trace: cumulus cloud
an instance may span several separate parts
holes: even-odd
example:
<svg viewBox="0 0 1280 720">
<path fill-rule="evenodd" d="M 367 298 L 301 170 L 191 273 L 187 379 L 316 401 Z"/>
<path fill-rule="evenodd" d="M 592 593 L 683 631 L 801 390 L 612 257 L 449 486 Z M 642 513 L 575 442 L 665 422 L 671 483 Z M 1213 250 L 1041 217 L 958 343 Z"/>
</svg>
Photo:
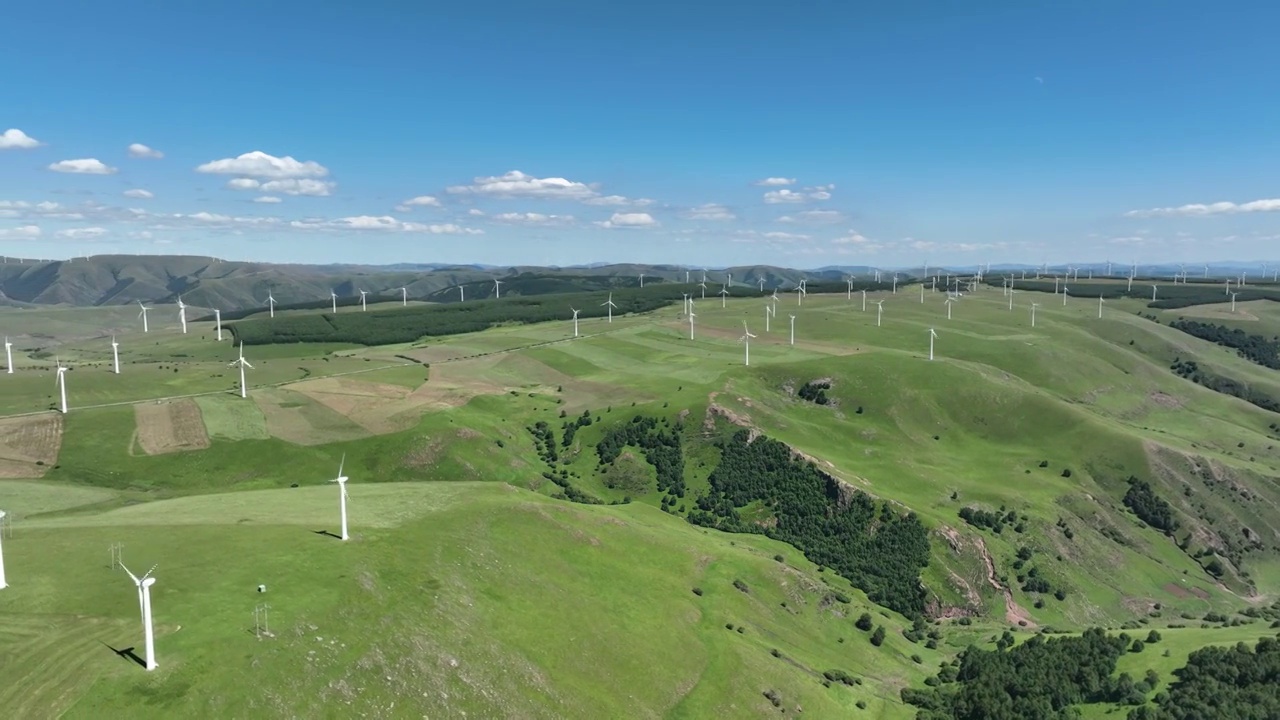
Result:
<svg viewBox="0 0 1280 720">
<path fill-rule="evenodd" d="M 629 198 L 619 195 L 608 195 L 591 197 L 581 201 L 585 204 L 599 206 L 629 207 L 642 208 L 653 204 L 653 200 L 646 198 Z"/>
<path fill-rule="evenodd" d="M 235 178 L 227 182 L 227 188 L 235 190 L 251 190 L 268 193 L 275 193 L 298 196 L 328 197 L 336 184 L 330 181 L 291 178 L 263 181 L 252 178 Z"/>
<path fill-rule="evenodd" d="M 136 189 L 127 190 L 122 193 L 125 197 L 137 199 L 150 199 L 154 198 L 154 194 L 144 189 Z"/>
<path fill-rule="evenodd" d="M 277 180 L 315 178 L 321 178 L 329 176 L 329 170 L 315 161 L 300 161 L 290 156 L 276 157 L 261 151 L 252 151 L 233 158 L 225 158 L 204 163 L 196 168 L 196 172 L 210 174 L 236 175 L 253 178 Z"/>
<path fill-rule="evenodd" d="M 571 224 L 576 220 L 570 215 L 551 215 L 532 212 L 521 213 L 515 212 L 492 215 L 493 221 L 509 224 L 530 225 L 562 225 Z"/>
<path fill-rule="evenodd" d="M 842 212 L 831 210 L 808 210 L 796 213 L 792 215 L 785 215 L 778 218 L 778 222 L 788 223 L 826 224 L 842 222 L 845 218 Z"/>
<path fill-rule="evenodd" d="M 659 224 L 650 214 L 642 213 L 614 213 L 609 220 L 593 223 L 600 227 L 610 229 L 641 228 L 650 227 L 654 227 Z"/>
<path fill-rule="evenodd" d="M 65 229 L 57 232 L 56 236 L 61 239 L 80 240 L 92 240 L 107 234 L 107 229 L 100 227 L 86 227 L 84 228 L 77 228 Z"/>
<path fill-rule="evenodd" d="M 1189 204 L 1176 207 L 1169 207 L 1130 211 L 1124 214 L 1129 217 L 1193 216 L 1205 216 L 1223 214 L 1231 214 L 1280 211 L 1280 197 L 1270 199 L 1261 199 L 1239 204 L 1232 202 L 1223 201 L 1207 204 Z"/>
<path fill-rule="evenodd" d="M 840 246 L 846 249 L 854 249 L 867 252 L 874 252 L 884 247 L 883 244 L 866 237 L 855 230 L 851 230 L 845 235 L 832 239 L 830 244 Z"/>
<path fill-rule="evenodd" d="M 25 134 L 21 129 L 11 128 L 0 134 L 0 150 L 11 149 L 30 149 L 43 145 L 39 141 Z"/>
<path fill-rule="evenodd" d="M 148 146 L 140 143 L 131 143 L 127 149 L 128 155 L 133 158 L 148 159 L 160 159 L 164 157 L 163 153 Z"/>
<path fill-rule="evenodd" d="M 834 189 L 834 184 L 830 184 L 805 188 L 800 191 L 795 191 L 785 188 L 764 193 L 763 199 L 766 204 L 778 204 L 803 203 L 826 200 L 831 197 L 830 190 Z"/>
<path fill-rule="evenodd" d="M 11 228 L 0 228 L 0 239 L 15 240 L 36 239 L 42 235 L 42 231 L 40 227 L 35 225 L 24 225 Z"/>
<path fill-rule="evenodd" d="M 94 158 L 65 160 L 53 163 L 48 166 L 49 170 L 56 172 L 74 174 L 109 175 L 117 172 L 116 168 L 108 166 Z"/>
<path fill-rule="evenodd" d="M 517 170 L 512 170 L 500 176 L 478 177 L 474 178 L 473 184 L 447 187 L 446 191 L 453 194 L 471 194 L 495 197 L 514 198 L 551 198 L 581 200 L 597 196 L 596 190 L 587 184 L 557 177 L 539 178 L 529 175 Z"/>
<path fill-rule="evenodd" d="M 424 195 L 412 198 L 401 203 L 394 208 L 398 212 L 409 212 L 415 207 L 442 207 L 440 202 L 436 197 Z"/>
<path fill-rule="evenodd" d="M 796 178 L 774 177 L 768 177 L 755 182 L 754 184 L 758 186 L 775 187 L 792 185 L 796 183 Z"/>
<path fill-rule="evenodd" d="M 687 210 L 681 213 L 681 217 L 692 220 L 727 221 L 736 219 L 736 215 L 726 206 L 714 203 L 707 203 Z"/>
<path fill-rule="evenodd" d="M 484 211 L 474 208 L 468 209 L 468 215 L 475 217 L 479 217 L 485 215 Z"/>
<path fill-rule="evenodd" d="M 277 204 L 282 202 L 281 198 L 273 196 L 261 196 L 254 199 L 253 202 L 257 203 L 266 204 Z"/>
</svg>

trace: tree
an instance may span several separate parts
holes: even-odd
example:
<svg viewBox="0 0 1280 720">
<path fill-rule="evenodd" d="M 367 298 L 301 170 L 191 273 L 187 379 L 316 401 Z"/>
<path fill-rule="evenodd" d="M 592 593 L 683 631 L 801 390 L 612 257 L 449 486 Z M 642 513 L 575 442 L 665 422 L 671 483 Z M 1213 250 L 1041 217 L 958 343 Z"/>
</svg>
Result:
<svg viewBox="0 0 1280 720">
<path fill-rule="evenodd" d="M 873 634 L 871 635 L 870 640 L 871 644 L 878 647 L 882 645 L 886 636 L 886 632 L 883 626 L 877 626 Z"/>
<path fill-rule="evenodd" d="M 864 632 L 871 631 L 873 627 L 873 617 L 868 613 L 863 612 L 855 622 L 855 627 Z"/>
</svg>

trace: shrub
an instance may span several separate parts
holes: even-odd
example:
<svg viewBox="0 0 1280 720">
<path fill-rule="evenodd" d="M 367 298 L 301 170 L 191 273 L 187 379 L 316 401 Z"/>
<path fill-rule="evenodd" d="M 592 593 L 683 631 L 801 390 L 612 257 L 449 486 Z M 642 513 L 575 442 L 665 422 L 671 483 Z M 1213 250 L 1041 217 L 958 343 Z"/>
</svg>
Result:
<svg viewBox="0 0 1280 720">
<path fill-rule="evenodd" d="M 745 582 L 740 579 L 735 579 L 733 582 L 733 586 L 740 591 L 744 593 L 749 593 L 749 587 Z"/>
<path fill-rule="evenodd" d="M 863 612 L 855 622 L 855 627 L 864 632 L 871 631 L 873 627 L 873 620 L 871 614 Z"/>
<path fill-rule="evenodd" d="M 883 644 L 886 634 L 883 626 L 877 626 L 873 634 L 871 635 L 870 640 L 871 644 L 878 647 Z"/>
<path fill-rule="evenodd" d="M 1149 633 L 1146 639 L 1146 643 L 1150 644 L 1154 644 L 1159 642 L 1162 638 L 1159 632 L 1153 629 Z"/>
<path fill-rule="evenodd" d="M 698 596 L 702 596 L 703 594 L 703 590 L 699 587 L 695 587 L 691 589 L 693 593 Z"/>
</svg>

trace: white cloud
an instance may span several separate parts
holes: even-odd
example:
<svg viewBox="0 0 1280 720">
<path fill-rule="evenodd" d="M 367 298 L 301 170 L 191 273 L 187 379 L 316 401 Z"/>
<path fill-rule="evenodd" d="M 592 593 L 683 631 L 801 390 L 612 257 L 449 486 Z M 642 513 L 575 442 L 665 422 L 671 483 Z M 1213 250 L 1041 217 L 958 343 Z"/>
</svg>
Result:
<svg viewBox="0 0 1280 720">
<path fill-rule="evenodd" d="M 868 252 L 874 252 L 884 247 L 883 244 L 872 240 L 866 237 L 854 230 L 850 230 L 848 234 L 831 240 L 831 244 Z"/>
<path fill-rule="evenodd" d="M 583 204 L 598 206 L 635 207 L 635 208 L 646 207 L 653 204 L 653 200 L 646 198 L 629 198 L 619 195 L 609 195 L 592 197 L 582 200 Z"/>
<path fill-rule="evenodd" d="M 42 143 L 27 135 L 21 130 L 14 128 L 10 128 L 0 135 L 0 150 L 11 149 L 30 149 L 40 146 Z"/>
<path fill-rule="evenodd" d="M 266 204 L 276 204 L 282 202 L 281 198 L 273 196 L 262 196 L 254 199 L 253 202 L 257 203 Z"/>
<path fill-rule="evenodd" d="M 55 172 L 75 174 L 108 175 L 116 173 L 118 169 L 108 166 L 95 158 L 86 158 L 60 161 L 49 165 L 48 169 Z"/>
<path fill-rule="evenodd" d="M 479 235 L 484 234 L 482 230 L 462 227 L 454 224 L 426 224 L 410 222 L 403 222 L 391 216 L 372 216 L 364 215 L 325 220 L 309 220 L 293 221 L 288 224 L 292 229 L 311 230 L 341 230 L 374 231 L 457 235 Z"/>
<path fill-rule="evenodd" d="M 736 219 L 736 215 L 727 207 L 716 203 L 707 203 L 687 210 L 680 214 L 682 218 L 693 220 L 702 220 L 725 221 Z"/>
<path fill-rule="evenodd" d="M 468 215 L 475 217 L 485 216 L 484 211 L 474 208 L 468 209 Z"/>
<path fill-rule="evenodd" d="M 1223 214 L 1231 214 L 1280 211 L 1280 197 L 1270 199 L 1261 199 L 1240 204 L 1224 201 L 1207 204 L 1189 204 L 1176 207 L 1169 207 L 1130 211 L 1124 214 L 1131 217 L 1186 216 L 1203 216 Z"/>
<path fill-rule="evenodd" d="M 328 177 L 329 173 L 328 169 L 314 161 L 299 161 L 290 156 L 276 157 L 261 151 L 253 151 L 236 157 L 216 160 L 205 163 L 196 168 L 196 172 L 211 174 L 238 175 L 249 177 L 279 180 Z"/>
<path fill-rule="evenodd" d="M 152 159 L 159 159 L 164 157 L 163 153 L 148 146 L 140 143 L 133 143 L 128 146 L 127 151 L 129 156 L 133 158 Z"/>
<path fill-rule="evenodd" d="M 0 239 L 12 239 L 19 240 L 39 238 L 42 234 L 41 227 L 34 225 L 25 225 L 12 228 L 0 228 Z"/>
<path fill-rule="evenodd" d="M 233 178 L 227 182 L 227 189 L 240 190 L 253 190 L 268 193 L 279 193 L 294 196 L 302 196 L 325 197 L 329 196 L 336 183 L 312 179 L 287 179 L 271 180 L 264 182 L 251 178 Z"/>
<path fill-rule="evenodd" d="M 812 238 L 808 235 L 776 231 L 762 232 L 752 230 L 740 230 L 731 238 L 731 242 L 742 243 L 765 243 L 775 245 L 788 245 L 805 242 Z"/>
<path fill-rule="evenodd" d="M 442 207 L 440 202 L 436 197 L 423 195 L 415 197 L 405 201 L 395 207 L 396 212 L 409 212 L 415 207 Z"/>
<path fill-rule="evenodd" d="M 821 224 L 842 222 L 845 218 L 842 212 L 833 210 L 808 210 L 790 215 L 785 215 L 778 218 L 778 222 L 787 223 L 802 223 Z"/>
<path fill-rule="evenodd" d="M 154 194 L 144 189 L 131 189 L 123 192 L 123 196 L 138 199 L 150 199 L 154 198 Z"/>
<path fill-rule="evenodd" d="M 826 200 L 831 197 L 830 190 L 835 188 L 833 184 L 805 188 L 800 191 L 795 191 L 785 188 L 764 193 L 763 199 L 766 204 L 805 203 L 815 200 Z"/>
<path fill-rule="evenodd" d="M 810 239 L 810 235 L 774 231 L 772 232 L 766 232 L 762 234 L 762 237 L 772 240 L 782 240 L 786 241 L 801 240 L 806 240 Z"/>
<path fill-rule="evenodd" d="M 550 215 L 532 212 L 514 213 L 493 214 L 492 219 L 497 222 L 510 224 L 533 225 L 558 225 L 571 224 L 576 220 L 570 215 Z"/>
<path fill-rule="evenodd" d="M 92 240 L 101 237 L 109 232 L 104 228 L 98 227 L 87 227 L 85 228 L 74 228 L 62 230 L 56 233 L 57 237 L 64 239 L 77 240 Z"/>
<path fill-rule="evenodd" d="M 652 216 L 647 213 L 614 213 L 608 221 L 596 222 L 597 226 L 610 229 L 655 227 L 659 224 Z"/>
<path fill-rule="evenodd" d="M 1112 237 L 1106 241 L 1111 244 L 1132 246 L 1149 244 L 1153 239 L 1143 236 L 1127 236 L 1123 237 Z"/>
<path fill-rule="evenodd" d="M 522 197 L 551 198 L 582 200 L 596 196 L 597 192 L 587 184 L 554 177 L 548 178 L 536 178 L 515 169 L 500 176 L 475 177 L 472 185 L 454 186 L 447 188 L 447 192 L 455 194 L 472 194 L 511 198 Z"/>
<path fill-rule="evenodd" d="M 769 186 L 773 187 L 782 186 L 788 186 L 796 183 L 796 178 L 773 177 L 769 177 L 755 182 L 754 184 L 758 186 Z"/>
</svg>

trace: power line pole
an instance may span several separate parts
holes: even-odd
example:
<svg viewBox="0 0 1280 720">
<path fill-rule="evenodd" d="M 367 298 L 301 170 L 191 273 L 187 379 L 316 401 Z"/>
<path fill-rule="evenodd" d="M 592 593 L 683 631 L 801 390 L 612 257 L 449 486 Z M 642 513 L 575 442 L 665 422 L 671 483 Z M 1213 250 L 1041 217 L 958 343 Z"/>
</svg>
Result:
<svg viewBox="0 0 1280 720">
<path fill-rule="evenodd" d="M 111 569 L 114 570 L 122 566 L 122 554 L 123 544 L 118 542 L 110 544 L 109 548 L 111 557 Z"/>
</svg>

